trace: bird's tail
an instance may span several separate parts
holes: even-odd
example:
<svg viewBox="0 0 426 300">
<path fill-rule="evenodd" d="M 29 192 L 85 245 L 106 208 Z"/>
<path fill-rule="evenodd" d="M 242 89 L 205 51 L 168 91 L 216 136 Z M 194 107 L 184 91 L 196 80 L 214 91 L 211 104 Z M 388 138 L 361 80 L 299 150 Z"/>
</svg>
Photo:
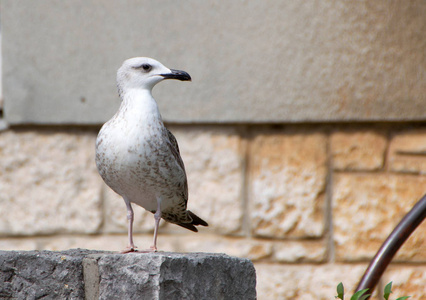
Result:
<svg viewBox="0 0 426 300">
<path fill-rule="evenodd" d="M 208 226 L 208 223 L 190 211 L 188 209 L 188 212 L 193 221 L 192 222 L 193 225 L 197 225 Z"/>
<path fill-rule="evenodd" d="M 194 226 L 200 225 L 204 226 L 208 226 L 208 223 L 190 211 L 188 209 L 188 213 L 191 218 L 192 218 L 192 222 L 190 223 L 180 223 L 176 224 L 178 225 L 185 228 L 195 232 L 198 232 L 198 229 Z"/>
</svg>

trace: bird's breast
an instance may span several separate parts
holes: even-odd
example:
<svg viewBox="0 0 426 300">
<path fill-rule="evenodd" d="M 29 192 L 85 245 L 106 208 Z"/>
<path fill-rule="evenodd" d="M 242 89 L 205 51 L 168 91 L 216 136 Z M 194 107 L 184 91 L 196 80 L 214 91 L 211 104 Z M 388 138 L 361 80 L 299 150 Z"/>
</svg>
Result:
<svg viewBox="0 0 426 300">
<path fill-rule="evenodd" d="M 186 178 L 185 172 L 174 160 L 169 147 L 165 128 L 155 124 L 151 124 L 147 126 L 126 126 L 126 122 L 120 124 L 112 120 L 103 126 L 98 136 L 96 143 L 96 162 L 100 175 L 109 186 L 115 191 L 121 195 L 133 199 L 140 198 L 142 195 L 146 197 L 153 197 L 157 194 L 159 189 L 168 190 L 173 189 L 173 186 L 182 185 Z M 171 178 L 177 182 L 170 182 Z"/>
</svg>

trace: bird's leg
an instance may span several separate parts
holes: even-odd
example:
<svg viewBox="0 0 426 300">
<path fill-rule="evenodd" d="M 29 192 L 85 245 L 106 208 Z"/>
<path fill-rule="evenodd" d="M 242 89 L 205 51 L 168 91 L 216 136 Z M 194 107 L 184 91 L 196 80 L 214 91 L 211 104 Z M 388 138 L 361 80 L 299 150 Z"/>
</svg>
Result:
<svg viewBox="0 0 426 300">
<path fill-rule="evenodd" d="M 129 201 L 126 199 L 124 199 L 126 204 L 127 210 L 128 230 L 128 234 L 129 244 L 125 249 L 120 252 L 123 253 L 127 253 L 136 251 L 135 248 L 137 247 L 134 245 L 133 238 L 133 226 L 134 214 L 130 201 Z"/>
<path fill-rule="evenodd" d="M 161 199 L 158 198 L 157 201 L 157 209 L 154 215 L 155 222 L 154 235 L 153 246 L 150 247 L 151 250 L 155 252 L 157 251 L 156 242 L 157 244 L 157 237 L 159 225 L 161 218 L 162 213 L 161 212 Z"/>
</svg>

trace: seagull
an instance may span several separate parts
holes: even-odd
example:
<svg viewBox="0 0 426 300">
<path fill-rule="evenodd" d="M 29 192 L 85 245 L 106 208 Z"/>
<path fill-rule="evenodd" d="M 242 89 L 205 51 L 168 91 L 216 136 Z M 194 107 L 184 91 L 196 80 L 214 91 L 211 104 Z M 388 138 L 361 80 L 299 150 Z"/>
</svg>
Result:
<svg viewBox="0 0 426 300">
<path fill-rule="evenodd" d="M 155 223 L 153 244 L 148 251 L 157 251 L 157 236 L 160 219 L 176 224 L 197 233 L 196 225 L 209 226 L 205 221 L 187 209 L 188 197 L 187 177 L 176 138 L 164 125 L 156 102 L 152 95 L 152 89 L 158 83 L 166 79 L 174 79 L 182 81 L 191 81 L 191 77 L 187 72 L 168 68 L 154 59 L 145 57 L 137 57 L 126 60 L 118 70 L 117 75 L 117 86 L 119 95 L 122 101 L 118 111 L 112 118 L 102 126 L 96 141 L 96 165 L 101 176 L 107 185 L 124 199 L 127 209 L 128 231 L 128 245 L 121 253 L 125 253 L 137 251 L 133 241 L 133 225 L 134 215 L 131 203 L 135 203 L 154 214 Z"/>
</svg>

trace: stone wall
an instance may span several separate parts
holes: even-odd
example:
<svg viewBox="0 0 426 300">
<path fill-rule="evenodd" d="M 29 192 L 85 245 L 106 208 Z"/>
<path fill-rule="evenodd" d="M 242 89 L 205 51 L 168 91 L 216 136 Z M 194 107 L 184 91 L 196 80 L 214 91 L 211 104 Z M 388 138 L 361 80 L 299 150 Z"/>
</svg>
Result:
<svg viewBox="0 0 426 300">
<path fill-rule="evenodd" d="M 380 245 L 399 221 L 426 191 L 426 124 L 350 124 L 265 126 L 233 125 L 169 125 L 179 141 L 189 180 L 189 208 L 211 224 L 196 234 L 174 225 L 162 223 L 158 244 L 160 250 L 186 252 L 221 252 L 254 260 L 257 273 L 258 299 L 331 299 L 335 294 L 335 286 L 342 280 L 348 292 L 353 289 Z M 124 202 L 106 187 L 97 173 L 94 161 L 94 142 L 98 128 L 38 127 L 16 127 L 0 132 L 0 250 L 59 250 L 79 248 L 120 251 L 126 244 L 126 214 Z M 402 248 L 382 280 L 382 285 L 393 280 L 395 295 L 412 295 L 414 300 L 426 297 L 426 223 L 423 223 Z M 136 209 L 135 242 L 142 249 L 150 246 L 154 221 L 152 214 Z"/>
<path fill-rule="evenodd" d="M 247 300 L 256 300 L 256 276 L 254 267 L 251 261 L 242 258 L 230 257 L 224 254 L 196 253 L 183 254 L 162 252 L 154 253 L 133 253 L 125 255 L 114 253 L 82 249 L 72 249 L 60 252 L 40 251 L 0 251 L 0 299 L 67 299 L 106 300 L 115 299 L 138 300 L 142 299 L 157 300 L 194 300 L 198 299 Z"/>
</svg>

